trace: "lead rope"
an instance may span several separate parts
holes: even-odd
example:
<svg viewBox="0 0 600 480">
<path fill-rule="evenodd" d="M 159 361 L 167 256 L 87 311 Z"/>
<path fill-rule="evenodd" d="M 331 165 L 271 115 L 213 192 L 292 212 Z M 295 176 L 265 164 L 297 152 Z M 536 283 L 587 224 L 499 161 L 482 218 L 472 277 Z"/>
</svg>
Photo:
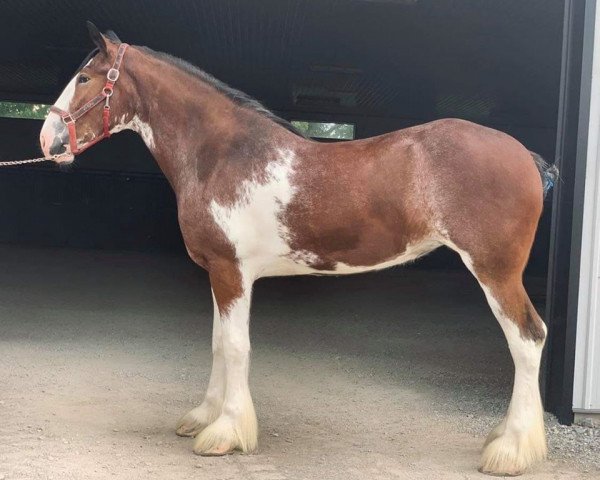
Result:
<svg viewBox="0 0 600 480">
<path fill-rule="evenodd" d="M 54 155 L 51 157 L 41 157 L 29 159 L 9 161 L 4 161 L 0 162 L 0 167 L 7 167 L 26 164 L 39 163 L 48 161 L 52 161 L 56 159 L 67 155 Z"/>
</svg>

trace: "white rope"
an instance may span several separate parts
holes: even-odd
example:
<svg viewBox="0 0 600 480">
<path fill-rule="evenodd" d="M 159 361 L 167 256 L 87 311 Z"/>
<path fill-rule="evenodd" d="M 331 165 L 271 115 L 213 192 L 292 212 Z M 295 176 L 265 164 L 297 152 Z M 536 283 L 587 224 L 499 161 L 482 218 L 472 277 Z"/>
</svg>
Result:
<svg viewBox="0 0 600 480">
<path fill-rule="evenodd" d="M 35 163 L 39 163 L 47 161 L 52 161 L 63 156 L 68 156 L 64 154 L 56 155 L 50 157 L 41 157 L 29 159 L 9 161 L 4 161 L 0 162 L 0 167 L 7 167 L 19 165 Z"/>
</svg>

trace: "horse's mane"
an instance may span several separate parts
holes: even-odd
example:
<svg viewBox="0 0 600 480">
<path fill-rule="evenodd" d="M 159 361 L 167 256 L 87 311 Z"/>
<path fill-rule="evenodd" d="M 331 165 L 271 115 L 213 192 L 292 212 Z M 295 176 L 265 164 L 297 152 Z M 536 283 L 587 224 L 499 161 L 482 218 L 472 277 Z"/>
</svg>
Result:
<svg viewBox="0 0 600 480">
<path fill-rule="evenodd" d="M 258 101 L 245 93 L 233 88 L 204 71 L 186 61 L 163 52 L 158 52 L 146 47 L 137 47 L 153 57 L 163 60 L 196 77 L 208 84 L 227 97 L 236 103 L 241 106 L 255 111 L 285 128 L 298 136 L 304 137 L 306 135 L 286 120 L 276 115 L 265 107 Z"/>
</svg>

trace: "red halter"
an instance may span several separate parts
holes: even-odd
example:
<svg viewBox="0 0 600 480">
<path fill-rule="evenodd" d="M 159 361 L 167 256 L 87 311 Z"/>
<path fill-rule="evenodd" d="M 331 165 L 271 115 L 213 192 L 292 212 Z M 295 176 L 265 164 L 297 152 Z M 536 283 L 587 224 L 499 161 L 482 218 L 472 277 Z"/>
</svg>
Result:
<svg viewBox="0 0 600 480">
<path fill-rule="evenodd" d="M 78 154 L 111 135 L 109 128 L 110 114 L 110 106 L 109 102 L 112 95 L 114 86 L 120 75 L 119 69 L 128 45 L 125 43 L 120 43 L 114 63 L 107 73 L 107 81 L 101 92 L 73 113 L 70 113 L 55 106 L 50 106 L 50 111 L 58 114 L 67 127 L 69 134 L 69 142 L 72 155 Z M 103 134 L 100 136 L 78 148 L 75 122 L 102 101 L 105 102 L 102 115 L 103 123 Z"/>
</svg>

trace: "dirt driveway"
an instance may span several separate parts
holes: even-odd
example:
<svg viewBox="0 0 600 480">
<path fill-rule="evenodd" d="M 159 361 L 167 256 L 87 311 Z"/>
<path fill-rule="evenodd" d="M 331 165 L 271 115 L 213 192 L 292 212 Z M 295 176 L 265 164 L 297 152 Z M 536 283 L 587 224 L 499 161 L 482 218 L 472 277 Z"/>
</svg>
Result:
<svg viewBox="0 0 600 480">
<path fill-rule="evenodd" d="M 200 401 L 210 369 L 211 300 L 206 276 L 185 259 L 173 256 L 4 248 L 0 250 L 0 440 L 0 479 L 244 479 L 267 480 L 302 479 L 411 479 L 485 479 L 476 470 L 479 450 L 487 431 L 499 419 L 509 400 L 512 368 L 503 338 L 471 277 L 455 273 L 407 271 L 341 279 L 303 278 L 260 281 L 257 287 L 252 320 L 253 357 L 251 383 L 261 429 L 258 453 L 206 459 L 191 454 L 191 440 L 174 436 L 175 420 Z M 525 477 L 533 479 L 600 479 L 600 434 L 596 431 L 559 428 L 553 420 L 549 424 L 552 460 Z"/>
</svg>

